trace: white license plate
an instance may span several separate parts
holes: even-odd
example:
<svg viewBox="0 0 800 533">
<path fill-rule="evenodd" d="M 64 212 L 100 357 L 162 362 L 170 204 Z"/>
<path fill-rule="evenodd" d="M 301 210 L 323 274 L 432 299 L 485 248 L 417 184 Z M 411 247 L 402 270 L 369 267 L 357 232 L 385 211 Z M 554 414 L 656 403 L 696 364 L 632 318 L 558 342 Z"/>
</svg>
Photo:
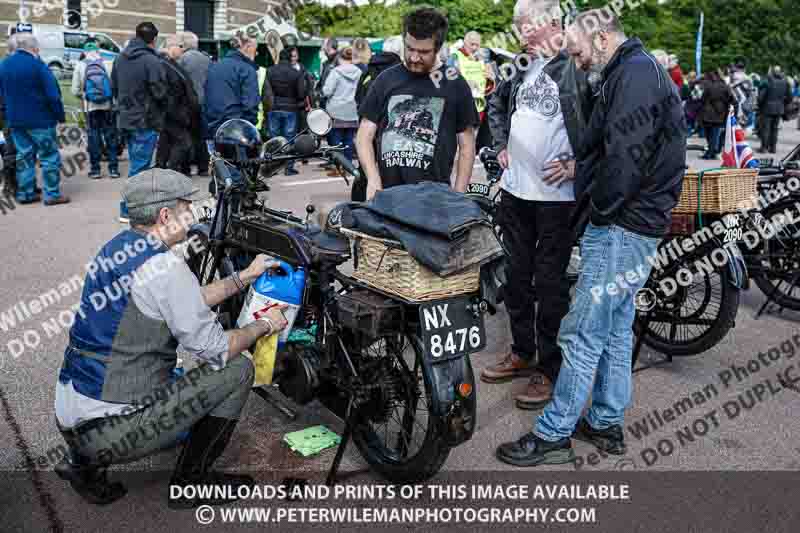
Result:
<svg viewBox="0 0 800 533">
<path fill-rule="evenodd" d="M 475 194 L 484 196 L 488 196 L 490 191 L 490 187 L 485 184 L 475 183 L 471 183 L 467 185 L 466 194 Z"/>
</svg>

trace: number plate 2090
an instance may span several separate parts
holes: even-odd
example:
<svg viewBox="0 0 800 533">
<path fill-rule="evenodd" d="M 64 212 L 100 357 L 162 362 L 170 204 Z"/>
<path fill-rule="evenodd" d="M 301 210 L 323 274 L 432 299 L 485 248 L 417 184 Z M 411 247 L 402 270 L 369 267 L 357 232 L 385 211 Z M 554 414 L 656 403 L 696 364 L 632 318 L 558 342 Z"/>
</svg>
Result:
<svg viewBox="0 0 800 533">
<path fill-rule="evenodd" d="M 454 299 L 427 303 L 420 306 L 419 311 L 420 323 L 424 353 L 430 362 L 436 362 L 455 358 L 484 349 L 486 345 L 486 337 L 484 323 L 482 314 L 475 315 L 471 308 L 471 297 Z"/>
</svg>

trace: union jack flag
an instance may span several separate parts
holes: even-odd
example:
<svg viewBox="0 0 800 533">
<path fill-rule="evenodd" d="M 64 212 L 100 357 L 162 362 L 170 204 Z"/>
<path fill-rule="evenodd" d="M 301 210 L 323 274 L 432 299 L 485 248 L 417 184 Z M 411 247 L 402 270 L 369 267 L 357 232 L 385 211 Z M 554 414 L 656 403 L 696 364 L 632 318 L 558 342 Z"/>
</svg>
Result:
<svg viewBox="0 0 800 533">
<path fill-rule="evenodd" d="M 733 107 L 731 106 L 726 126 L 724 148 L 722 152 L 722 166 L 730 168 L 758 168 L 759 164 L 745 138 L 745 134 L 743 130 L 738 124 Z"/>
</svg>

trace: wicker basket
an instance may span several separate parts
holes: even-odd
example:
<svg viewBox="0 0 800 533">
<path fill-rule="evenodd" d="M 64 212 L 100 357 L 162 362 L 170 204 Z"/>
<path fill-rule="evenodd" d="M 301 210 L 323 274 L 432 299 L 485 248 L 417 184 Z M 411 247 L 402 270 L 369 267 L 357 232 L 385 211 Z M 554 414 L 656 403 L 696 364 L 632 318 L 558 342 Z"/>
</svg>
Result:
<svg viewBox="0 0 800 533">
<path fill-rule="evenodd" d="M 356 269 L 353 274 L 354 278 L 366 284 L 411 301 L 429 301 L 477 291 L 479 287 L 480 266 L 476 264 L 462 271 L 443 277 L 438 275 L 418 262 L 403 249 L 401 243 L 368 235 L 344 228 L 340 231 L 356 242 Z"/>
<path fill-rule="evenodd" d="M 683 186 L 678 205 L 673 209 L 672 214 L 684 214 L 711 213 L 722 214 L 736 211 L 741 207 L 745 207 L 751 204 L 757 195 L 757 169 L 720 169 L 704 172 L 701 179 L 700 174 L 694 170 L 688 171 L 684 177 Z"/>
</svg>

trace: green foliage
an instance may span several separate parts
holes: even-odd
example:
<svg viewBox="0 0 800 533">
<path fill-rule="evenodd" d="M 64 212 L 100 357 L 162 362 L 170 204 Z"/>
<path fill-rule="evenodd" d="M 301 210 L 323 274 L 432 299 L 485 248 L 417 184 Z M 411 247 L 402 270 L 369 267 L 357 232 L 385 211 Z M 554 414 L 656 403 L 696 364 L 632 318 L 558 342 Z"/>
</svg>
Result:
<svg viewBox="0 0 800 533">
<path fill-rule="evenodd" d="M 626 4 L 622 12 L 622 21 L 628 35 L 640 37 L 649 49 L 661 48 L 677 55 L 685 72 L 695 67 L 695 40 L 701 11 L 705 12 L 702 70 L 707 71 L 726 66 L 740 58 L 746 59 L 749 70 L 765 72 L 771 64 L 781 64 L 789 73 L 800 72 L 800 38 L 795 36 L 800 25 L 800 10 L 796 6 L 796 0 L 669 0 L 661 4 L 658 0 L 639 0 L 639 7 L 631 8 Z M 469 29 L 482 33 L 485 42 L 494 35 L 510 32 L 514 0 L 501 0 L 496 4 L 491 0 L 402 0 L 390 6 L 376 0 L 372 4 L 354 8 L 339 6 L 333 8 L 311 3 L 297 11 L 298 29 L 321 36 L 378 37 L 400 34 L 402 27 L 402 15 L 424 4 L 437 7 L 447 14 L 450 25 L 448 41 L 459 40 Z M 607 0 L 575 1 L 584 9 L 607 6 Z"/>
</svg>

